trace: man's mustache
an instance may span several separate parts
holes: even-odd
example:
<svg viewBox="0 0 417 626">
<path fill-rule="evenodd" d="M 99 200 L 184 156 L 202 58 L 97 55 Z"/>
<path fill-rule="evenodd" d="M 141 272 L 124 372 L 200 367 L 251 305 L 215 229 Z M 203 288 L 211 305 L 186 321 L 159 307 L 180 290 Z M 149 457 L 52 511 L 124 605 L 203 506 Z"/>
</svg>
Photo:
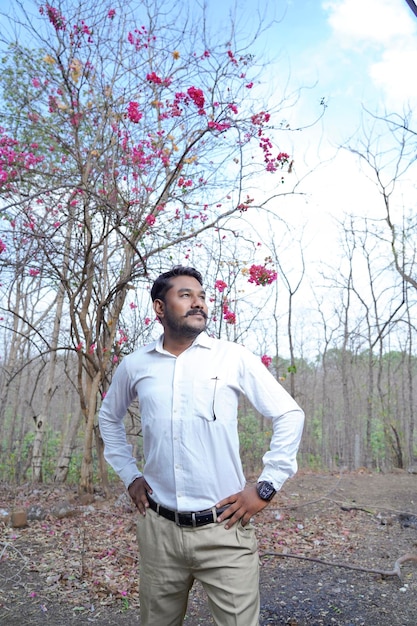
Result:
<svg viewBox="0 0 417 626">
<path fill-rule="evenodd" d="M 203 316 L 206 321 L 208 317 L 207 315 L 203 310 L 199 309 L 194 309 L 196 310 L 190 310 L 186 315 L 186 317 L 193 315 L 199 315 Z"/>
</svg>

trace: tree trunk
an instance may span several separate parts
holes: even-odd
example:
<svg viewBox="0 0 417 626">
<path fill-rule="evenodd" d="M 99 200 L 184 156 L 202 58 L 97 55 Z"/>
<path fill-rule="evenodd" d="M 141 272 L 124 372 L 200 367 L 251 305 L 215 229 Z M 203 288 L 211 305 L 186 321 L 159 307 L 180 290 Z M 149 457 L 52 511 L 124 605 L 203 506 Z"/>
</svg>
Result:
<svg viewBox="0 0 417 626">
<path fill-rule="evenodd" d="M 90 387 L 87 416 L 85 428 L 84 440 L 83 457 L 81 467 L 80 486 L 80 492 L 93 493 L 93 456 L 92 452 L 93 448 L 94 420 L 95 422 L 97 403 L 97 397 L 99 386 L 101 379 L 101 372 L 99 371 L 94 378 Z"/>
<path fill-rule="evenodd" d="M 66 481 L 68 474 L 73 451 L 75 446 L 75 442 L 82 415 L 80 411 L 72 412 L 67 422 L 66 427 L 58 460 L 56 465 L 56 469 L 53 480 L 56 482 L 62 483 Z"/>
<path fill-rule="evenodd" d="M 64 280 L 67 275 L 68 260 L 71 246 L 71 238 L 73 227 L 70 219 L 67 226 L 63 261 L 62 280 L 60 281 L 56 300 L 56 308 L 49 353 L 50 357 L 47 367 L 45 386 L 42 398 L 40 414 L 36 422 L 36 432 L 32 454 L 32 480 L 36 482 L 42 482 L 42 456 L 44 439 L 53 391 L 57 359 L 57 348 L 59 344 L 59 339 L 62 315 L 65 297 L 65 285 Z"/>
<path fill-rule="evenodd" d="M 60 287 L 57 302 L 50 351 L 50 357 L 47 365 L 45 386 L 42 396 L 41 410 L 35 422 L 36 430 L 32 453 L 32 480 L 35 482 L 42 482 L 42 462 L 44 437 L 47 427 L 50 405 L 54 390 L 54 383 L 57 358 L 57 354 L 56 350 L 58 345 L 59 336 L 64 299 L 64 292 L 63 287 Z"/>
</svg>

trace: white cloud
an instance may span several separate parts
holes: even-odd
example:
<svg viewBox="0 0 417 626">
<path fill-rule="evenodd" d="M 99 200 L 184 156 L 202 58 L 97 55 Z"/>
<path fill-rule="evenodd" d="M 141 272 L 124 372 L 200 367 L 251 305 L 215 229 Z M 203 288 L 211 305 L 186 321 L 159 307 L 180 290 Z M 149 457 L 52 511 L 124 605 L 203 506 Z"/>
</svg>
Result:
<svg viewBox="0 0 417 626">
<path fill-rule="evenodd" d="M 414 70 L 417 66 L 417 48 L 413 50 L 404 50 L 398 49 L 388 50 L 383 53 L 380 61 L 372 64 L 369 69 L 369 74 L 375 85 L 384 92 L 386 108 L 391 109 L 395 109 L 402 105 L 417 103 L 417 81 L 413 79 Z"/>
<path fill-rule="evenodd" d="M 386 46 L 397 38 L 412 37 L 416 35 L 415 21 L 404 0 L 328 0 L 322 3 L 324 10 L 329 12 L 328 22 L 341 43 L 347 46 L 355 46 L 359 44 L 369 45 L 374 44 Z"/>
<path fill-rule="evenodd" d="M 333 32 L 333 37 L 345 51 L 360 52 L 364 70 L 381 95 L 381 99 L 387 108 L 400 109 L 404 106 L 417 102 L 417 84 L 413 77 L 413 73 L 417 60 L 417 22 L 404 0 L 324 0 L 323 7 L 328 13 L 328 22 Z"/>
</svg>

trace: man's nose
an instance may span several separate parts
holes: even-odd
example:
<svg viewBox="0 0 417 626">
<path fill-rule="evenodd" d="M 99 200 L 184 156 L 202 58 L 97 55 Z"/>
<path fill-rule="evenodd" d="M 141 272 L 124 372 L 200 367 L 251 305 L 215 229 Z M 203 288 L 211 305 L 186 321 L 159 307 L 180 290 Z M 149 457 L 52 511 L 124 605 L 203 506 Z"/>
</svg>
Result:
<svg viewBox="0 0 417 626">
<path fill-rule="evenodd" d="M 199 308 L 203 309 L 204 307 L 204 301 L 198 296 L 194 296 L 191 304 L 192 308 Z"/>
</svg>

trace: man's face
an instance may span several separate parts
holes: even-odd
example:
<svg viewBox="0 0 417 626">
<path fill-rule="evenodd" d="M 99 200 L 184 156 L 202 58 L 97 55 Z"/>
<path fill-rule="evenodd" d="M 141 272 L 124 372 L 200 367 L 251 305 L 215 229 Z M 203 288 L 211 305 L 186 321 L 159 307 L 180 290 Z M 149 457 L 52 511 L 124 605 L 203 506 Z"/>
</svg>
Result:
<svg viewBox="0 0 417 626">
<path fill-rule="evenodd" d="M 154 305 L 154 310 L 161 321 L 165 330 L 178 337 L 185 338 L 194 338 L 206 328 L 208 310 L 205 298 L 205 292 L 203 288 L 195 278 L 188 276 L 178 276 L 169 280 L 172 286 L 167 292 L 165 296 L 165 301 L 155 300 Z"/>
</svg>

